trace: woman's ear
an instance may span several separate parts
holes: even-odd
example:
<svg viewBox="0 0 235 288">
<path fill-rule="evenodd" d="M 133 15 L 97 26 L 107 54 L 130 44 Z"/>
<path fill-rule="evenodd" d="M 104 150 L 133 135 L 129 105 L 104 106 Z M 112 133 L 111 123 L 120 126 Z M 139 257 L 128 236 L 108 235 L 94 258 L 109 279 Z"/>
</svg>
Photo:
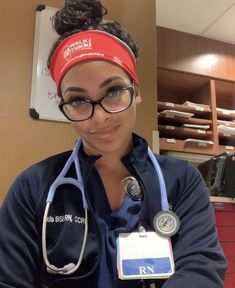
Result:
<svg viewBox="0 0 235 288">
<path fill-rule="evenodd" d="M 135 83 L 134 85 L 135 97 L 135 103 L 137 104 L 141 103 L 142 99 L 140 93 L 139 85 L 138 87 Z"/>
</svg>

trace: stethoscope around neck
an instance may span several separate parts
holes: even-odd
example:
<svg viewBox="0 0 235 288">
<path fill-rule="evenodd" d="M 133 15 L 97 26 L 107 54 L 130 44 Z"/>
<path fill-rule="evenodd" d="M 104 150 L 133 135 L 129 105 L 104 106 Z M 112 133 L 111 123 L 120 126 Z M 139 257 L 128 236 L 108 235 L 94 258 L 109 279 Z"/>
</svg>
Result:
<svg viewBox="0 0 235 288">
<path fill-rule="evenodd" d="M 83 258 L 86 244 L 87 240 L 88 230 L 88 206 L 87 201 L 85 196 L 84 187 L 78 155 L 82 140 L 78 139 L 70 156 L 61 172 L 51 186 L 50 186 L 46 202 L 46 206 L 43 218 L 42 231 L 42 248 L 43 258 L 46 265 L 48 273 L 67 275 L 71 274 L 78 270 Z M 80 255 L 76 264 L 72 263 L 69 263 L 62 267 L 57 267 L 50 263 L 47 255 L 47 251 L 46 234 L 48 213 L 56 191 L 60 185 L 64 184 L 68 184 L 73 185 L 79 189 L 81 193 L 82 197 L 83 207 L 85 216 L 85 220 L 84 235 Z M 169 206 L 167 198 L 166 186 L 162 172 L 158 162 L 155 156 L 148 146 L 148 155 L 153 165 L 157 175 L 159 182 L 160 187 L 161 203 L 162 212 L 167 212 L 169 210 Z M 65 177 L 68 171 L 72 164 L 74 164 L 77 178 Z"/>
</svg>

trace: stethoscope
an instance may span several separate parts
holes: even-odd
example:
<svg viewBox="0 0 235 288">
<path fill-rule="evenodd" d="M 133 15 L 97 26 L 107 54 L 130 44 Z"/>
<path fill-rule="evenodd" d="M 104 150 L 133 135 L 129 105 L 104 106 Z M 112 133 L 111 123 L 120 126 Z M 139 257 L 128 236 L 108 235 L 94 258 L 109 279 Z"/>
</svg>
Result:
<svg viewBox="0 0 235 288">
<path fill-rule="evenodd" d="M 87 240 L 88 230 L 88 206 L 87 201 L 85 196 L 84 187 L 78 155 L 80 147 L 82 142 L 81 139 L 78 139 L 70 156 L 61 172 L 51 186 L 50 186 L 46 202 L 46 206 L 43 218 L 42 231 L 42 246 L 43 258 L 46 265 L 49 273 L 68 275 L 74 273 L 78 269 L 81 264 L 83 257 Z M 62 267 L 57 267 L 49 262 L 47 254 L 46 232 L 48 215 L 50 206 L 53 200 L 55 193 L 59 186 L 64 184 L 68 184 L 73 185 L 79 189 L 81 193 L 82 197 L 83 207 L 85 215 L 85 220 L 84 235 L 82 243 L 81 251 L 76 265 L 73 263 L 69 263 Z M 163 236 L 169 237 L 173 235 L 178 232 L 179 226 L 179 220 L 175 213 L 169 211 L 169 206 L 167 196 L 166 187 L 163 175 L 161 169 L 157 160 L 155 156 L 148 146 L 148 155 L 153 165 L 157 175 L 159 182 L 160 188 L 161 202 L 161 206 L 162 210 L 154 217 L 153 224 L 154 228 L 156 232 Z M 72 164 L 74 164 L 76 173 L 77 179 L 69 177 L 65 177 L 68 171 Z"/>
</svg>

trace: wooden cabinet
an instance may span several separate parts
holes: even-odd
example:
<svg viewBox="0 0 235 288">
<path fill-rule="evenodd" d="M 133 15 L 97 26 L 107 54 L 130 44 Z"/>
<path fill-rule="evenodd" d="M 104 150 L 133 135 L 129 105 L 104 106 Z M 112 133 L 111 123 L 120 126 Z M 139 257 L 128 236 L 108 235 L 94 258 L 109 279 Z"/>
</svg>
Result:
<svg viewBox="0 0 235 288">
<path fill-rule="evenodd" d="M 160 142 L 159 145 L 161 154 L 169 151 L 182 152 L 210 155 L 216 155 L 225 151 L 235 152 L 235 83 L 230 81 L 223 81 L 204 76 L 162 68 L 158 68 L 157 78 L 158 80 L 158 114 L 157 119 Z"/>
<path fill-rule="evenodd" d="M 217 152 L 221 153 L 225 151 L 230 151 L 234 153 L 235 151 L 234 146 L 235 148 L 235 90 L 235 82 L 227 81 L 215 80 L 216 105 L 217 123 L 219 151 Z"/>
<path fill-rule="evenodd" d="M 157 92 L 158 111 L 157 120 L 160 140 L 159 145 L 160 154 L 167 153 L 182 159 L 188 160 L 196 165 L 207 160 L 213 156 L 226 152 L 235 153 L 235 137 L 230 130 L 220 126 L 227 126 L 231 128 L 235 127 L 235 46 L 230 44 L 174 30 L 157 27 L 157 63 L 158 67 L 157 72 L 158 94 Z M 228 261 L 228 268 L 225 279 L 225 287 L 235 287 L 235 226 L 234 222 L 235 210 L 235 199 L 231 198 L 214 196 L 210 198 L 214 206 L 219 239 Z M 209 67 L 199 65 L 203 57 L 212 54 L 217 57 L 217 62 Z M 178 113 L 163 111 L 168 110 L 185 112 L 193 114 L 191 117 L 183 117 Z M 204 125 L 208 127 L 204 132 L 194 126 L 194 131 L 190 125 Z M 187 101 L 199 104 L 203 106 L 190 107 L 186 103 Z M 194 139 L 194 141 L 189 141 L 186 139 Z"/>
</svg>

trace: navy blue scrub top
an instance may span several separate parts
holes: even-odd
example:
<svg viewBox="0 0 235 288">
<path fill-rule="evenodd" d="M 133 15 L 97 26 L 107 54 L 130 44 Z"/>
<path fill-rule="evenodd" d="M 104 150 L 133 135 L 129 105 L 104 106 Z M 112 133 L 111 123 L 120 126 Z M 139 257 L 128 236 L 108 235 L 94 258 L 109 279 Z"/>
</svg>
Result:
<svg viewBox="0 0 235 288">
<path fill-rule="evenodd" d="M 117 258 L 116 241 L 119 233 L 125 232 L 129 232 L 138 230 L 140 215 L 141 201 L 133 201 L 130 197 L 126 196 L 123 201 L 119 209 L 112 212 L 109 205 L 106 195 L 97 193 L 93 199 L 93 204 L 96 217 L 101 233 L 102 252 L 101 256 L 100 265 L 99 275 L 97 287 L 100 288 L 115 288 L 113 287 L 124 288 L 126 287 L 131 288 L 136 288 L 140 287 L 140 280 L 122 280 L 118 279 L 117 268 Z"/>
</svg>

